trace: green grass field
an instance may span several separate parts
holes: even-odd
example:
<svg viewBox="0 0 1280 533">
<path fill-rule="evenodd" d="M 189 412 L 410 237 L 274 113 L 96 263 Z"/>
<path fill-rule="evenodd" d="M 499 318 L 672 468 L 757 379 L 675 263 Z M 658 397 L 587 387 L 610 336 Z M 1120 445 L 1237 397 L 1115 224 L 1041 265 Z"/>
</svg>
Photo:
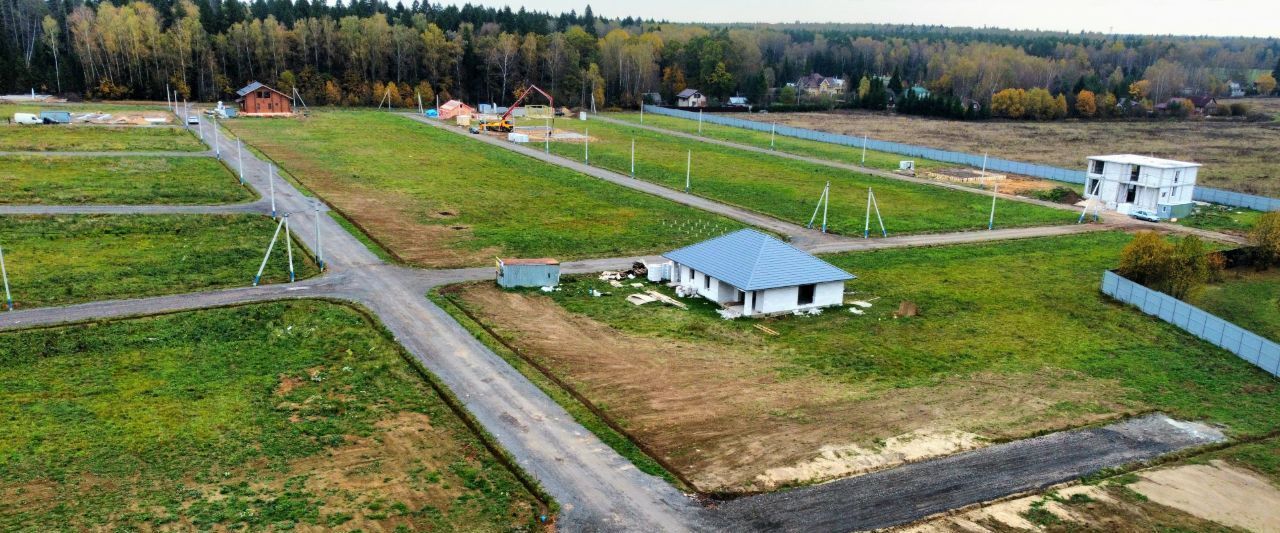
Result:
<svg viewBox="0 0 1280 533">
<path fill-rule="evenodd" d="M 1258 272 L 1250 266 L 1226 271 L 1223 281 L 1204 286 L 1194 291 L 1187 300 L 1194 305 L 1219 317 L 1276 342 L 1280 342 L 1280 270 L 1274 269 Z"/>
<path fill-rule="evenodd" d="M 986 228 L 991 207 L 991 198 L 982 194 L 946 189 L 835 169 L 737 149 L 716 146 L 646 130 L 597 121 L 559 121 L 555 127 L 580 133 L 587 131 L 593 139 L 590 148 L 590 164 L 626 174 L 630 173 L 630 148 L 633 137 L 636 143 L 636 177 L 677 189 L 685 188 L 686 156 L 692 150 L 691 193 L 743 207 L 795 223 L 808 223 L 826 181 L 832 184 L 828 229 L 846 235 L 861 235 L 866 221 L 867 188 L 872 186 L 889 235 L 948 232 Z M 1002 227 L 1066 224 L 1076 220 L 1069 212 L 1002 199 L 997 203 L 996 225 Z M 552 152 L 581 162 L 584 149 L 581 143 L 552 143 Z M 874 213 L 870 224 L 879 229 Z"/>
<path fill-rule="evenodd" d="M 493 147 L 392 114 L 367 111 L 323 111 L 303 120 L 248 119 L 225 122 L 227 127 L 277 161 L 304 186 L 318 194 L 400 259 L 415 265 L 435 267 L 471 266 L 491 263 L 494 256 L 552 256 L 561 259 L 652 253 L 695 241 L 696 236 L 685 234 L 668 225 L 672 221 L 700 222 L 726 230 L 742 226 L 735 222 Z"/>
<path fill-rule="evenodd" d="M 566 277 L 558 293 L 522 292 L 522 301 L 498 298 L 476 286 L 466 286 L 454 297 L 510 344 L 542 364 L 702 488 L 729 490 L 770 489 L 757 483 L 763 473 L 808 462 L 821 448 L 854 442 L 871 451 L 891 438 L 914 431 L 964 431 L 994 440 L 1013 439 L 1151 410 L 1222 425 L 1233 438 L 1262 437 L 1280 429 L 1280 389 L 1269 374 L 1168 324 L 1105 297 L 1098 291 L 1103 270 L 1116 266 L 1129 234 L 1107 232 L 976 245 L 885 250 L 824 257 L 859 277 L 848 284 L 849 298 L 873 302 L 863 316 L 833 308 L 818 316 L 724 321 L 704 299 L 685 299 L 690 311 L 652 304 L 638 308 L 624 299 L 635 290 L 614 288 L 591 277 Z M 523 325 L 509 321 L 515 314 L 537 312 L 548 325 Z M 584 346 L 566 335 L 590 335 L 602 353 L 575 353 Z M 902 300 L 917 304 L 920 316 L 892 317 Z M 823 479 L 822 474 L 798 474 L 788 482 L 801 483 Z M 776 336 L 754 329 L 756 323 L 772 329 Z M 624 348 L 625 356 L 608 356 L 608 352 Z"/>
<path fill-rule="evenodd" d="M 3 250 L 15 305 L 20 309 L 119 298 L 190 292 L 251 284 L 276 225 L 269 217 L 254 215 L 83 215 L 75 216 L 0 216 L 0 244 Z M 264 275 L 263 283 L 288 281 L 287 261 L 278 245 Z M 316 274 L 316 267 L 295 242 L 295 267 L 300 278 Z"/>
<path fill-rule="evenodd" d="M 0 203 L 65 205 L 70 204 L 211 204 L 249 201 L 255 198 L 255 194 L 239 184 L 235 175 L 214 158 L 186 157 L 60 157 L 38 156 L 0 156 Z"/>
<path fill-rule="evenodd" d="M 855 298 L 881 298 L 865 317 L 836 311 L 815 319 L 785 318 L 766 320 L 767 326 L 782 334 L 769 342 L 776 352 L 791 355 L 779 363 L 796 376 L 815 374 L 845 382 L 875 380 L 891 388 L 923 385 L 942 375 L 992 371 L 1006 373 L 1056 367 L 1121 381 L 1131 398 L 1182 417 L 1226 423 L 1239 432 L 1253 433 L 1280 428 L 1280 391 L 1269 385 L 1264 393 L 1239 394 L 1251 385 L 1267 386 L 1273 378 L 1231 354 L 1194 339 L 1177 328 L 1110 301 L 1098 291 L 1102 272 L 1118 263 L 1119 252 L 1131 237 L 1125 233 L 1107 232 L 1074 236 L 1012 241 L 996 244 L 886 250 L 823 257 L 859 277 L 846 289 L 857 291 Z M 726 322 L 711 312 L 680 313 L 665 309 L 662 315 L 626 303 L 620 298 L 583 298 L 564 293 L 551 293 L 565 308 L 638 334 L 696 338 L 707 343 L 752 331 L 751 321 Z M 917 303 L 922 316 L 906 319 L 889 318 L 902 299 Z"/>
<path fill-rule="evenodd" d="M 399 346 L 354 308 L 318 301 L 288 301 L 65 327 L 0 333 L 0 483 L 0 521 L 7 530 L 281 530 L 304 529 L 456 531 L 522 530 L 533 527 L 540 504 L 496 458 L 402 356 Z"/>
<path fill-rule="evenodd" d="M 1262 216 L 1264 212 L 1242 208 L 1238 208 L 1213 204 L 1206 206 L 1197 206 L 1191 215 L 1178 221 L 1178 223 L 1191 227 L 1242 235 L 1246 234 L 1252 229 L 1258 218 Z"/>
<path fill-rule="evenodd" d="M 763 148 L 773 148 L 777 151 L 851 164 L 863 164 L 863 153 L 861 149 L 779 135 L 710 123 L 704 121 L 701 134 L 708 138 Z M 897 170 L 900 161 L 910 159 L 914 161 L 917 169 L 924 170 L 951 167 L 956 165 L 926 159 L 912 158 L 898 154 L 866 150 L 865 165 L 870 168 L 884 170 Z M 643 125 L 687 133 L 698 133 L 698 121 L 645 113 Z M 640 114 L 636 112 L 604 114 L 608 117 L 640 124 Z M 734 118 L 740 118 L 768 123 L 768 115 L 728 115 Z"/>
<path fill-rule="evenodd" d="M 165 126 L 34 125 L 30 126 L 9 125 L 0 127 L 0 151 L 31 151 L 38 152 L 61 151 L 87 152 L 104 151 L 165 151 L 198 152 L 208 149 L 196 136 L 179 127 Z"/>
</svg>

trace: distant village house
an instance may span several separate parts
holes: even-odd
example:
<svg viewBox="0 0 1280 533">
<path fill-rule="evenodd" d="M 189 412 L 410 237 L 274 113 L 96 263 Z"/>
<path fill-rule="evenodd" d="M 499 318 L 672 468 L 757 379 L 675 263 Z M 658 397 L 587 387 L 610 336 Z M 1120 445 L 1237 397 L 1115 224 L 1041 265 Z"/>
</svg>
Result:
<svg viewBox="0 0 1280 533">
<path fill-rule="evenodd" d="M 702 93 L 695 89 L 687 88 L 677 93 L 677 107 L 707 107 L 707 97 Z"/>
<path fill-rule="evenodd" d="M 236 92 L 239 97 L 236 101 L 239 105 L 239 110 L 242 115 L 255 116 L 288 115 L 292 113 L 292 100 L 290 96 L 259 82 L 255 81 Z"/>
<path fill-rule="evenodd" d="M 833 96 L 841 94 L 845 91 L 845 80 L 833 77 L 825 77 L 817 73 L 813 73 L 808 76 L 802 77 L 796 84 L 797 88 L 805 94 L 810 96 L 825 95 Z"/>
</svg>

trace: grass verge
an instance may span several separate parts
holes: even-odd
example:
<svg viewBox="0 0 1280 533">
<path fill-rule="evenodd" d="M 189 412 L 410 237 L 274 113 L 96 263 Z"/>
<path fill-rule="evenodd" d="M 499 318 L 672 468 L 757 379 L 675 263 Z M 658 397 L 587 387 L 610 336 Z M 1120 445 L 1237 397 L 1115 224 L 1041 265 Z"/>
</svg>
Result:
<svg viewBox="0 0 1280 533">
<path fill-rule="evenodd" d="M 212 158 L 182 157 L 60 157 L 38 156 L 0 156 L 0 203 L 65 205 L 78 204 L 211 204 L 240 202 L 253 200 L 257 197 L 219 162 Z"/>
<path fill-rule="evenodd" d="M 12 125 L 3 127 L 3 133 L 0 137 L 0 151 L 22 151 L 45 152 L 57 151 L 80 152 L 119 151 L 164 151 L 199 152 L 208 149 L 198 138 L 178 127 L 166 126 L 109 126 L 87 125 L 57 125 L 23 126 Z"/>
<path fill-rule="evenodd" d="M 258 268 L 276 225 L 269 217 L 256 215 L 62 215 L 58 216 L 0 216 L 0 232 L 12 293 L 18 308 L 40 307 L 119 298 L 152 296 L 249 285 Z M 263 284 L 288 281 L 287 262 L 281 241 L 275 248 L 262 278 Z M 295 239 L 294 244 L 295 266 L 299 279 L 317 274 L 313 259 Z"/>
</svg>

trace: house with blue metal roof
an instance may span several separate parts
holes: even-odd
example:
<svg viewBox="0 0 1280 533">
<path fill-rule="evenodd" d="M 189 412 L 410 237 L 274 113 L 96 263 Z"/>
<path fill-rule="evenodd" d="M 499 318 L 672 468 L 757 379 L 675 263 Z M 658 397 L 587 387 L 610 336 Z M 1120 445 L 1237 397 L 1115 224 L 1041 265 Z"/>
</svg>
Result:
<svg viewBox="0 0 1280 533">
<path fill-rule="evenodd" d="M 754 316 L 786 313 L 843 304 L 844 283 L 856 277 L 839 268 L 768 235 L 752 229 L 744 229 L 669 252 L 662 255 L 673 262 L 672 280 L 688 294 L 697 294 L 743 316 Z"/>
</svg>

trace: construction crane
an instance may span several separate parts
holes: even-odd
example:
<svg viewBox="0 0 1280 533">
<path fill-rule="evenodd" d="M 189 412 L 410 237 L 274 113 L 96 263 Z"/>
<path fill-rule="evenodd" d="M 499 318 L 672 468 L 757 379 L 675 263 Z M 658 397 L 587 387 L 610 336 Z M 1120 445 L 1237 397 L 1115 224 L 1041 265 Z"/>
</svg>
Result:
<svg viewBox="0 0 1280 533">
<path fill-rule="evenodd" d="M 479 128 L 485 131 L 510 132 L 514 131 L 514 122 L 510 119 L 513 113 L 529 95 L 532 91 L 536 91 L 544 96 L 548 99 L 549 105 L 554 110 L 553 97 L 535 85 L 531 85 L 523 91 L 518 98 L 499 119 L 479 124 Z"/>
</svg>

